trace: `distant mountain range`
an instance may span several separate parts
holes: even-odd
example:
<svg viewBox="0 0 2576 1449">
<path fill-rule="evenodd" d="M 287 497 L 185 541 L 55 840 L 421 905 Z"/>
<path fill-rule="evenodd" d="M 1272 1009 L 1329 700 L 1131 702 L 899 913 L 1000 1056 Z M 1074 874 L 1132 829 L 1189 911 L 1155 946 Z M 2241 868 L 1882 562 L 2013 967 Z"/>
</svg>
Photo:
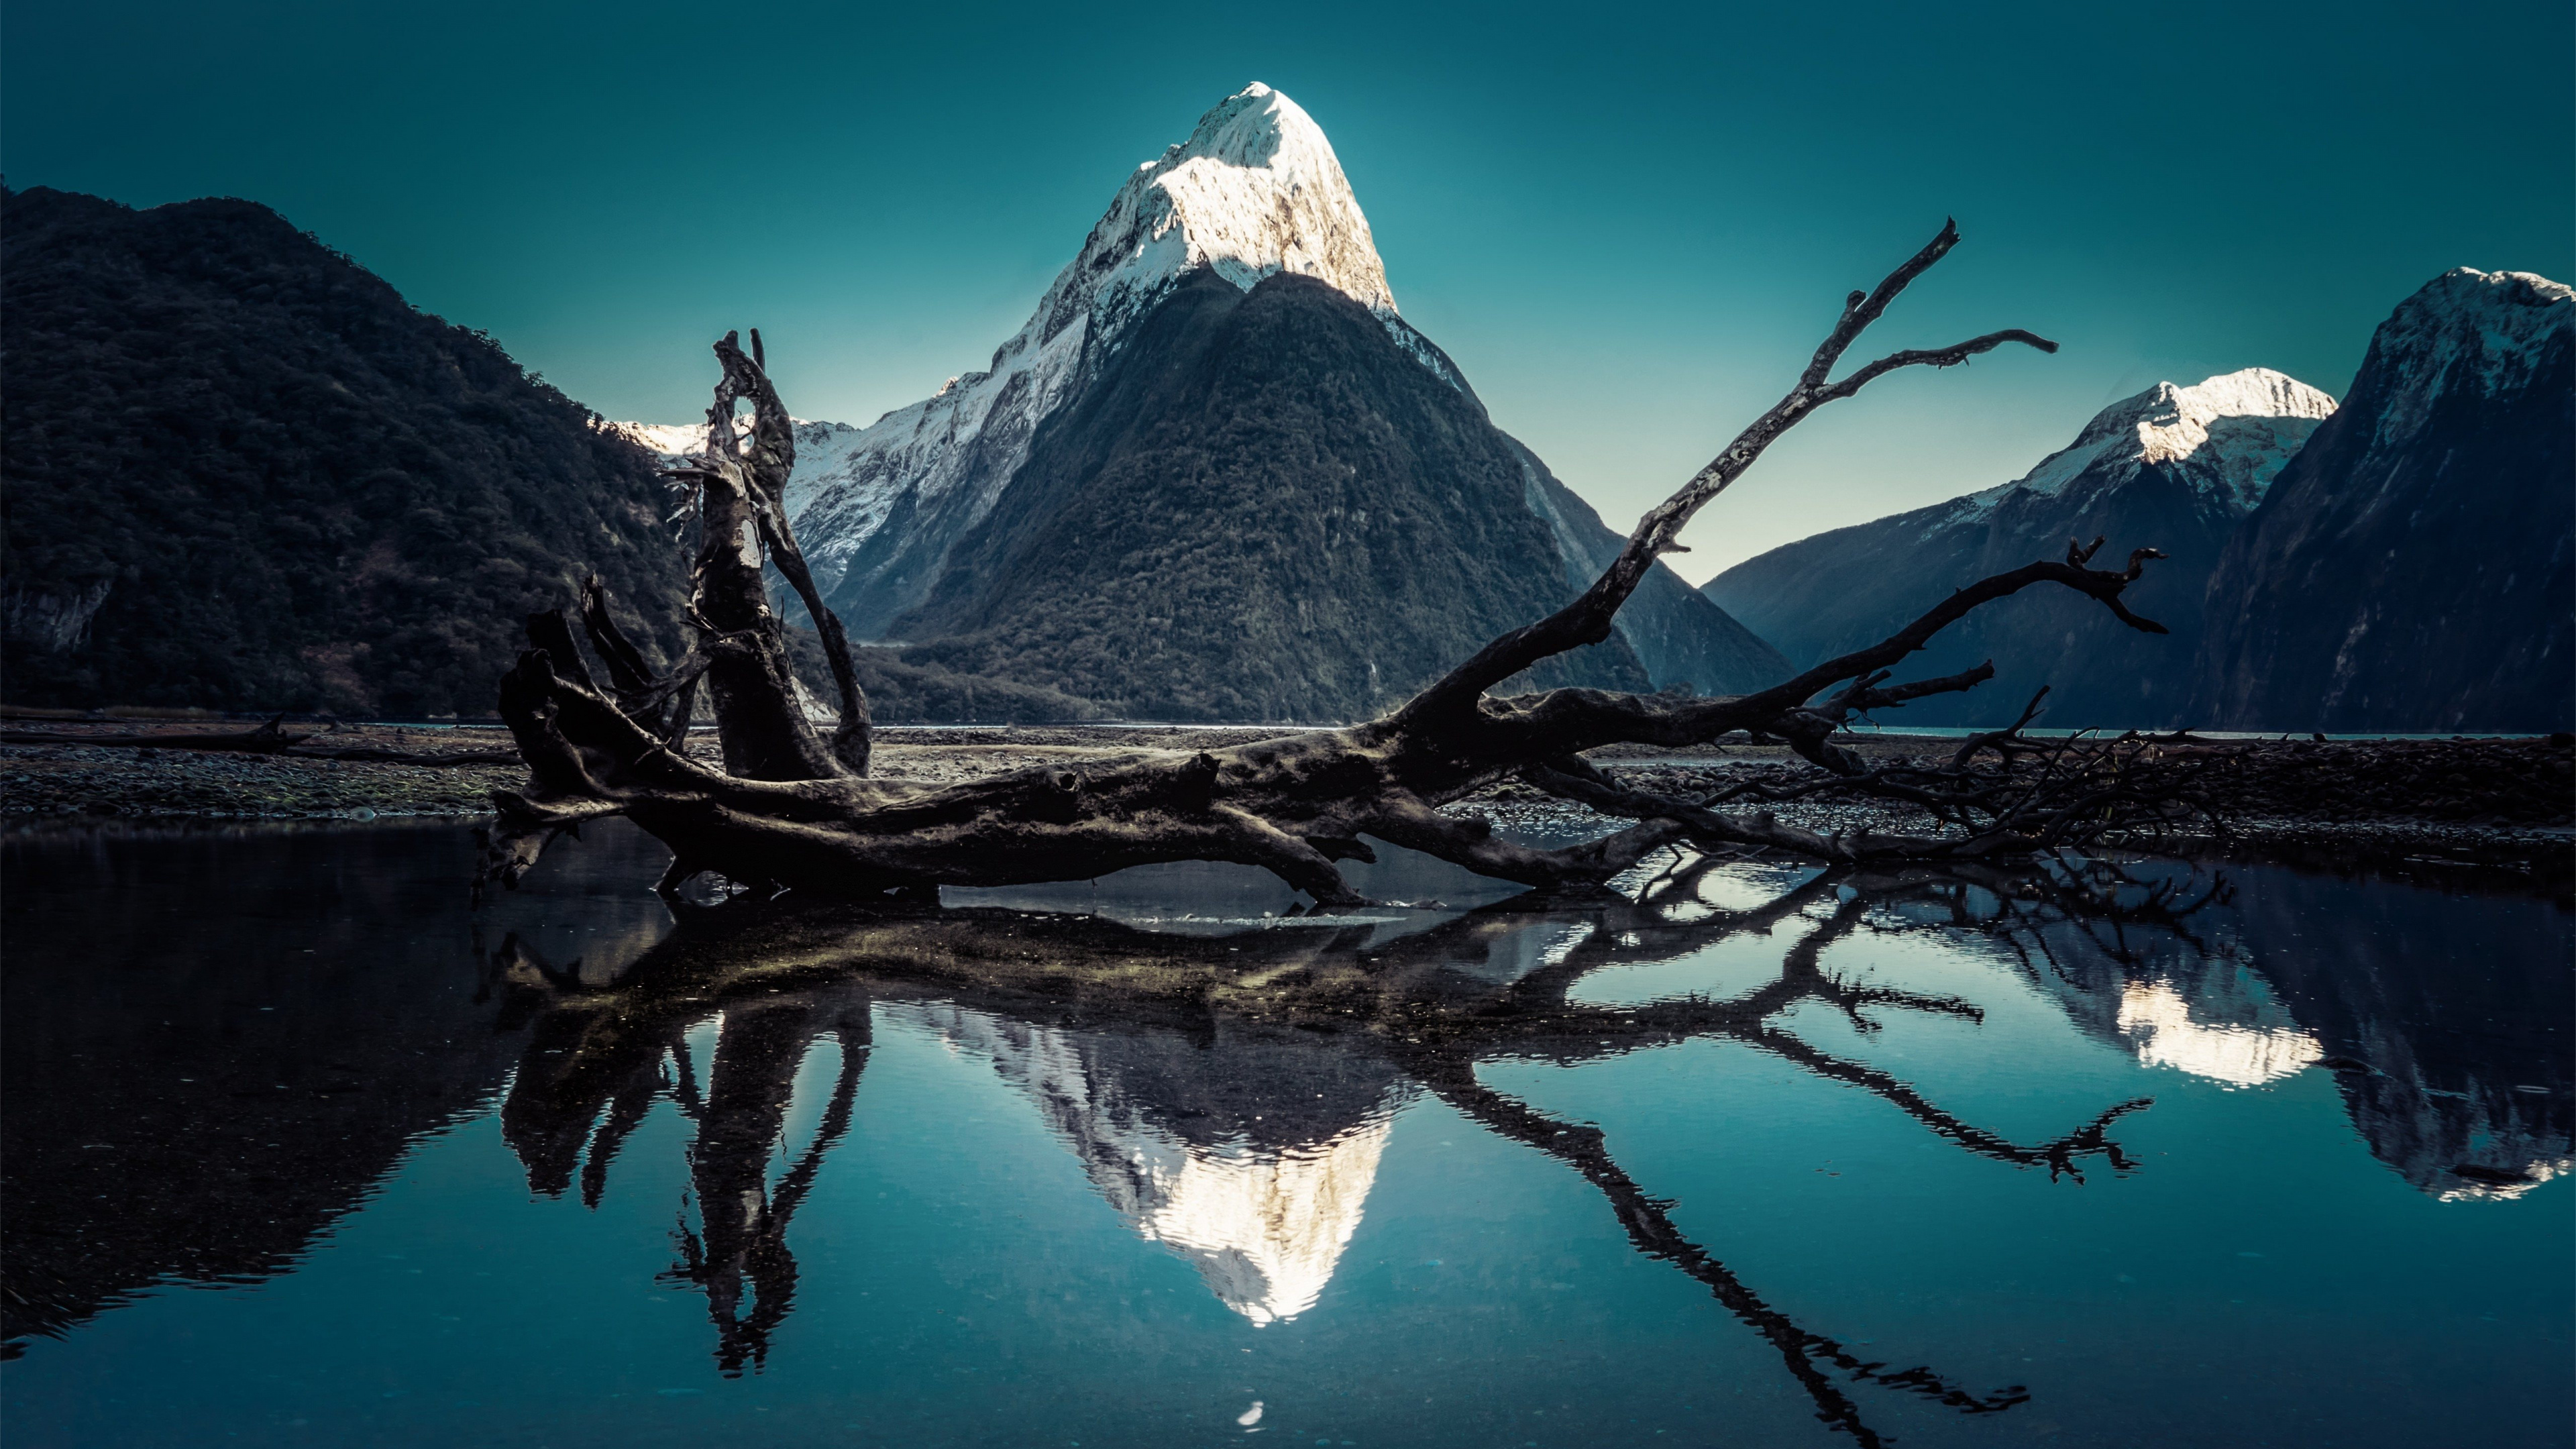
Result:
<svg viewBox="0 0 2576 1449">
<path fill-rule="evenodd" d="M 2306 731 L 2555 730 L 2575 725 L 2576 474 L 2570 352 L 2576 317 L 2569 288 L 2534 276 L 2460 269 L 2429 283 L 2379 328 L 2345 405 L 2278 373 L 2255 368 L 2180 388 L 2168 382 L 2104 410 L 2071 444 L 2014 484 L 1796 542 L 1731 568 L 1705 586 L 1708 596 L 1803 666 L 1885 635 L 1965 583 L 2106 535 L 2114 557 L 2140 545 L 2167 552 L 2126 596 L 2137 611 L 2173 629 L 2161 638 L 2126 629 L 2088 601 L 2035 590 L 1976 613 L 1920 655 L 1908 674 L 1938 675 L 1993 658 L 1998 679 L 1980 691 L 1915 702 L 1887 722 L 1934 725 L 1999 722 L 2046 684 L 2049 725 Z"/>
<path fill-rule="evenodd" d="M 1209 111 L 1186 141 L 1129 175 L 1080 249 L 990 365 L 866 426 L 805 420 L 788 504 L 830 604 L 861 640 L 860 673 L 882 719 L 1336 720 L 1384 710 L 1494 636 L 1560 606 L 1595 577 L 1623 540 L 1488 415 L 1457 364 L 1399 314 L 1365 219 L 1323 132 L 1287 97 L 1255 84 Z M 603 574 L 651 654 L 677 650 L 685 565 L 656 461 L 701 446 L 703 425 L 610 424 L 518 367 L 488 338 L 417 311 L 379 279 L 255 203 L 217 199 L 142 210 L 43 188 L 9 194 L 0 262 L 0 643 L 12 703 L 182 705 L 406 716 L 485 713 L 529 611 L 563 603 L 586 572 Z M 2038 590 L 1977 614 L 1914 663 L 1928 675 L 1995 658 L 1994 686 L 1916 703 L 1890 722 L 1984 723 L 2050 684 L 2053 725 L 2555 730 L 2571 724 L 2576 296 L 2545 278 L 2461 270 L 2435 280 L 2379 329 L 2347 403 L 2260 368 L 2120 401 L 2019 481 L 1783 547 L 1693 589 L 1659 564 L 1601 645 L 1552 661 L 1524 684 L 1741 692 L 1893 629 L 1961 584 L 2097 536 L 2165 550 L 2130 599 L 2172 635 L 2128 632 L 2087 602 Z"/>
<path fill-rule="evenodd" d="M 1031 317 L 982 370 L 864 428 L 810 424 L 788 502 L 829 604 L 856 636 L 906 642 L 907 660 L 1044 684 L 1125 714 L 1188 719 L 1357 718 L 1392 705 L 1499 633 L 1552 611 L 1589 583 L 1621 541 L 1526 448 L 1495 427 L 1453 361 L 1399 316 L 1366 222 L 1322 131 L 1287 97 L 1256 84 L 1209 111 L 1187 140 L 1132 174 Z M 1740 692 L 1786 672 L 1776 652 L 1661 566 L 1621 616 L 1618 638 L 1550 665 L 1533 683 Z M 672 453 L 695 446 L 702 429 L 630 424 L 636 437 Z"/>
<path fill-rule="evenodd" d="M 1980 610 L 1940 636 L 1906 673 L 1947 674 L 1992 657 L 1998 678 L 1972 693 L 1920 700 L 1888 718 L 1908 724 L 1958 724 L 2010 717 L 2038 686 L 2051 685 L 2049 722 L 2145 724 L 2180 723 L 2201 628 L 2201 599 L 2222 549 L 2292 455 L 2335 409 L 2332 397 L 2278 373 L 2256 368 L 2181 388 L 2167 382 L 2105 408 L 2070 443 L 2017 481 L 1945 503 L 1800 540 L 1728 569 L 1705 587 L 1709 596 L 1803 667 L 1883 638 L 1960 586 L 2037 559 L 2061 557 L 2070 538 L 2108 537 L 2118 554 L 2149 544 L 2167 553 L 2126 596 L 2133 609 L 2175 630 L 2165 638 L 2131 631 L 2095 603 L 2063 590 L 2034 589 Z"/>
</svg>

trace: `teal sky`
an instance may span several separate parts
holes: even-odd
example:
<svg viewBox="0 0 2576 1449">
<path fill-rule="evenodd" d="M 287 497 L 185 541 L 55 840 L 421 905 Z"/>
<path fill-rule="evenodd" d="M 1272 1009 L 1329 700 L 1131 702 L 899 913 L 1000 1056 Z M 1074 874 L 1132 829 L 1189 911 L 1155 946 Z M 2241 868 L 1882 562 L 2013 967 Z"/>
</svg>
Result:
<svg viewBox="0 0 2576 1449">
<path fill-rule="evenodd" d="M 525 364 L 608 416 L 677 422 L 701 411 L 713 371 L 705 344 L 728 327 L 760 326 L 793 410 L 862 423 L 980 365 L 1019 324 L 1131 169 L 1186 135 L 1200 111 L 1255 78 L 1297 99 L 1330 135 L 1372 224 L 1401 310 L 1456 357 L 1495 415 L 1623 529 L 1788 385 L 1850 288 L 1869 284 L 1956 214 L 1967 240 L 1869 339 L 1880 351 L 2024 325 L 2066 345 L 1888 381 L 1806 423 L 1693 527 L 1693 579 L 1781 542 L 2017 477 L 2106 402 L 2162 380 L 2268 365 L 2341 395 L 2377 322 L 2406 294 L 2452 265 L 2576 275 L 2570 7 L 2550 3 L 2009 5 L 1023 7 L 487 3 L 85 3 L 11 6 L 0 24 L 0 164 L 11 186 L 51 185 L 144 205 L 222 193 L 266 202 L 450 320 L 491 331 Z"/>
</svg>

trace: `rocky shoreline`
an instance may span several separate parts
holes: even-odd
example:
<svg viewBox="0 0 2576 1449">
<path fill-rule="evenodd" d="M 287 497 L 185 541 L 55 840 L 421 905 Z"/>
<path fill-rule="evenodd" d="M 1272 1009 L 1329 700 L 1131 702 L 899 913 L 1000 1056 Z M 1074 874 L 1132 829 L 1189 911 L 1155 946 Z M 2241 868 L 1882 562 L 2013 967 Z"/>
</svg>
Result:
<svg viewBox="0 0 2576 1449">
<path fill-rule="evenodd" d="M 2323 863 L 2363 860 L 2442 871 L 2468 866 L 2505 869 L 2541 882 L 2576 881 L 2576 738 L 2345 741 L 2176 741 L 2171 754 L 2205 759 L 2235 806 L 2224 837 L 2216 833 L 2136 842 L 2141 848 L 2253 854 Z M 519 787 L 525 772 L 511 763 L 428 764 L 440 756 L 509 749 L 509 736 L 496 727 L 339 726 L 288 752 L 261 753 L 86 743 L 0 744 L 0 831 L 17 832 L 105 822 L 356 820 L 486 815 L 491 789 Z M 944 784 L 1041 764 L 1106 760 L 1138 749 L 1201 749 L 1277 736 L 1282 727 L 892 727 L 879 734 L 878 773 L 884 779 Z M 1812 768 L 1778 745 L 1743 743 L 1739 740 L 1680 752 L 1621 746 L 1596 753 L 1594 763 L 1641 788 L 1674 795 L 1700 794 L 1751 778 L 1790 779 Z M 1614 821 L 1512 782 L 1452 807 L 1512 829 L 1564 834 L 1612 827 Z M 1876 807 L 1801 804 L 1776 807 L 1781 819 L 1812 828 L 1907 828 L 1902 816 Z M 1957 747 L 1952 739 L 1878 734 L 1846 738 L 1849 747 L 1872 760 L 1931 757 Z M 46 721 L 48 733 L 124 740 L 183 727 L 146 721 Z M 314 758 L 300 752 L 325 749 L 381 756 L 363 760 Z M 712 736 L 691 751 L 714 762 Z"/>
</svg>

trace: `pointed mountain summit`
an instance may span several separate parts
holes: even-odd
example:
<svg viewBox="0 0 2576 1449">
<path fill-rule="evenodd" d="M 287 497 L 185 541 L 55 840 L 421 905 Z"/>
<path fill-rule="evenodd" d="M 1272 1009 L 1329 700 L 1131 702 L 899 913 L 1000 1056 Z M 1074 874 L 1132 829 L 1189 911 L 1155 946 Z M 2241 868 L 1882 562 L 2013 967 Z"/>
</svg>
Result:
<svg viewBox="0 0 2576 1449">
<path fill-rule="evenodd" d="M 1191 270 L 1205 265 L 1242 291 L 1283 270 L 1321 280 L 1377 314 L 1394 315 L 1396 307 L 1364 216 L 1327 138 L 1306 112 L 1286 97 L 1257 82 L 1203 115 L 1190 138 L 1134 172 L 1087 239 L 1080 255 L 1061 272 L 1030 323 L 1050 336 L 1084 318 L 1102 342 L 1110 344 Z"/>
<path fill-rule="evenodd" d="M 2576 719 L 2569 681 L 2576 639 L 2576 467 L 2576 290 L 2533 274 L 2462 268 L 2428 282 L 2376 330 L 2345 408 L 2316 433 L 2226 549 L 2208 588 L 2210 631 L 2199 662 L 2196 705 L 2204 723 L 2221 728 L 2305 730 L 2566 730 Z"/>
<path fill-rule="evenodd" d="M 1343 719 L 1391 704 L 1495 635 L 1551 611 L 1586 586 L 1621 539 L 1523 447 L 1496 428 L 1451 359 L 1400 317 L 1364 216 L 1325 134 L 1290 98 L 1256 83 L 1207 112 L 1187 140 L 1129 174 L 1081 248 L 991 364 L 864 428 L 803 434 L 788 506 L 829 605 L 856 637 L 909 641 L 921 657 L 965 670 L 1012 670 L 1116 710 L 1180 718 Z M 1620 637 L 1543 670 L 1545 683 L 1739 690 L 1770 682 L 1785 667 L 1775 652 L 1660 566 L 1619 620 Z M 678 451 L 699 429 L 629 426 L 647 444 Z"/>
<path fill-rule="evenodd" d="M 930 399 L 893 412 L 802 468 L 787 502 L 832 606 L 860 638 L 882 634 L 895 615 L 921 601 L 956 535 L 979 521 L 1026 458 L 1038 425 L 1083 391 L 1138 321 L 1194 269 L 1205 266 L 1241 289 L 1281 270 L 1314 277 L 1390 319 L 1396 308 L 1367 225 L 1329 142 L 1307 114 L 1286 97 L 1257 82 L 1205 114 L 1189 138 L 1133 172 L 1023 327 L 996 351 L 987 369 L 953 378 Z"/>
<path fill-rule="evenodd" d="M 2169 639 L 2139 634 L 2070 601 L 2027 593 L 1980 612 L 1939 638 L 1917 667 L 1928 676 L 1995 660 L 1998 681 L 1991 689 L 1917 702 L 1890 718 L 1923 725 L 1975 723 L 2012 715 L 2039 685 L 2051 685 L 2049 725 L 2123 727 L 2180 723 L 2201 622 L 2201 596 L 2222 548 L 2290 460 L 2337 407 L 2331 396 L 2278 372 L 2254 367 L 2182 387 L 2168 381 L 2105 408 L 2065 447 L 2013 482 L 1940 504 L 1800 540 L 1731 568 L 1706 585 L 1707 596 L 1803 666 L 1891 633 L 1967 581 L 2063 553 L 2067 539 L 2106 536 L 2122 548 L 2151 544 L 2168 553 L 2126 596 L 2135 610 L 2172 628 Z"/>
</svg>

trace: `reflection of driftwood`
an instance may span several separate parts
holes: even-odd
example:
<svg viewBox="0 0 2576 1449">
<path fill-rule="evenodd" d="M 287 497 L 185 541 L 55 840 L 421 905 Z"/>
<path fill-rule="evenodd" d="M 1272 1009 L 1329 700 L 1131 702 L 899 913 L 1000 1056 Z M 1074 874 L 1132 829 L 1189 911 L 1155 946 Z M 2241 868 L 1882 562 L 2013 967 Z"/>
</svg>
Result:
<svg viewBox="0 0 2576 1449">
<path fill-rule="evenodd" d="M 481 876 L 513 884 L 566 823 L 621 812 L 674 849 L 672 884 L 705 870 L 742 882 L 864 898 L 936 888 L 1090 878 L 1129 866 L 1194 858 L 1256 865 L 1324 904 L 1361 904 L 1335 863 L 1371 857 L 1364 835 L 1423 851 L 1480 873 L 1570 895 L 1585 894 L 1669 843 L 1757 847 L 1839 864 L 2020 854 L 2173 818 L 2176 808 L 2115 750 L 2057 750 L 2051 768 L 2007 784 L 1961 760 L 1947 772 L 1873 772 L 1828 738 L 1854 716 L 1983 683 L 1992 667 L 1896 684 L 1891 671 L 1970 611 L 2030 588 L 2068 587 L 2141 631 L 2166 632 L 2121 601 L 2156 549 L 2134 549 L 2123 568 L 2091 567 L 2102 540 L 1967 585 L 1891 636 L 1744 697 L 1636 696 L 1573 688 L 1501 698 L 1492 693 L 1553 656 L 1609 639 L 1619 610 L 1688 523 L 1794 424 L 1901 367 L 1949 367 L 2004 345 L 2056 346 L 2018 329 L 1880 358 L 1833 379 L 1848 349 L 1906 287 L 1958 243 L 1950 226 L 1870 292 L 1855 292 L 1792 388 L 1671 497 L 1648 513 L 1600 578 L 1557 613 L 1499 637 L 1389 715 L 1365 724 L 1199 753 L 1145 752 L 1088 769 L 1036 768 L 938 788 L 868 781 L 868 717 L 836 622 L 821 604 L 782 510 L 794 429 L 758 355 L 724 338 L 708 450 L 673 472 L 692 487 L 700 529 L 691 616 L 701 638 L 672 680 L 703 674 L 713 693 L 727 767 L 710 770 L 670 749 L 656 685 L 621 679 L 607 692 L 590 682 L 567 618 L 541 615 L 498 700 L 532 771 L 528 789 L 502 793 Z M 1936 833 L 1818 832 L 1715 804 L 1617 789 L 1580 759 L 1581 751 L 1616 743 L 1692 746 L 1738 729 L 1779 736 L 1837 779 L 1841 793 L 1906 802 L 1932 814 Z M 1512 778 L 1636 823 L 1597 842 L 1554 851 L 1513 844 L 1440 808 Z M 763 547 L 817 620 L 843 701 L 839 725 L 828 746 L 804 717 L 759 572 Z M 584 621 L 603 660 L 614 654 L 585 598 Z M 735 409 L 753 407 L 748 441 L 736 433 Z M 2013 735 L 1987 742 L 2012 758 Z"/>
<path fill-rule="evenodd" d="M 689 1161 L 701 1228 L 674 1233 L 681 1259 L 667 1277 L 701 1287 L 718 1332 L 719 1369 L 730 1376 L 764 1365 L 771 1335 L 791 1310 L 798 1269 L 785 1243 L 785 1231 L 817 1175 L 824 1157 L 851 1124 L 857 1084 L 870 1047 L 865 1000 L 818 1001 L 812 994 L 729 1008 L 715 1050 Z M 782 1132 L 798 1069 L 819 1032 L 838 1036 L 841 1065 L 814 1139 L 773 1190 L 766 1169 Z"/>
<path fill-rule="evenodd" d="M 1807 1329 L 1765 1301 L 1728 1268 L 1680 1232 L 1668 1214 L 1673 1204 L 1648 1195 L 1613 1159 L 1598 1128 L 1559 1121 L 1476 1082 L 1471 1071 L 1453 1071 L 1425 1081 L 1444 1102 L 1497 1135 L 1531 1146 L 1571 1165 L 1606 1196 L 1632 1243 L 1645 1255 L 1669 1262 L 1707 1287 L 1722 1305 L 1765 1337 L 1781 1353 L 1785 1366 L 1817 1405 L 1820 1420 L 1873 1449 L 1889 1441 L 1865 1423 L 1858 1406 L 1826 1370 L 1839 1369 L 1852 1381 L 1866 1381 L 1923 1394 L 1947 1407 L 1973 1414 L 1997 1412 L 2029 1400 L 2026 1386 L 2014 1385 L 1981 1396 L 1955 1386 L 1925 1366 L 1890 1371 L 1884 1363 L 1862 1360 L 1840 1341 Z"/>
<path fill-rule="evenodd" d="M 1693 1038 L 1733 1041 L 1872 1094 L 1958 1148 L 2000 1163 L 2074 1177 L 2085 1158 L 2134 1169 L 2109 1130 L 2146 1100 L 2115 1103 L 2059 1138 L 2026 1145 L 1962 1120 L 1895 1075 L 1815 1047 L 1776 1021 L 1803 1002 L 1829 1006 L 1866 1033 L 1876 1012 L 1913 1011 L 1981 1021 L 1971 1002 L 1841 979 L 1822 964 L 1828 947 L 1858 931 L 1934 929 L 1887 913 L 1891 906 L 1953 914 L 1949 928 L 1986 929 L 2011 916 L 1961 914 L 1971 884 L 1990 898 L 2121 910 L 2117 892 L 2035 868 L 1825 873 L 1787 887 L 1753 910 L 1710 910 L 1697 891 L 1713 860 L 1678 863 L 1629 899 L 1539 916 L 1497 907 L 1372 945 L 1373 925 L 1319 923 L 1213 938 L 1148 933 L 1102 919 L 992 911 L 880 910 L 746 898 L 684 912 L 680 929 L 598 990 L 505 944 L 500 973 L 545 1009 L 502 1118 L 540 1190 L 562 1191 L 587 1140 L 586 1197 L 654 1091 L 670 1091 L 701 1127 L 692 1160 L 703 1234 L 683 1233 L 679 1277 L 706 1287 L 727 1371 L 758 1362 L 794 1288 L 783 1228 L 828 1146 L 847 1129 L 868 999 L 931 998 L 1036 1024 L 1205 1038 L 1218 1019 L 1325 1052 L 1375 1057 L 1497 1134 L 1557 1156 L 1603 1193 L 1634 1246 L 1688 1274 L 1775 1346 L 1825 1422 L 1868 1445 L 1882 1444 L 1845 1385 L 1868 1382 L 1978 1415 L 2007 1409 L 2029 1397 L 2020 1385 L 1976 1393 L 1923 1366 L 1893 1369 L 1789 1318 L 1679 1229 L 1663 1203 L 1625 1174 L 1599 1130 L 1561 1121 L 1479 1083 L 1476 1064 L 1498 1056 L 1574 1064 Z M 1568 988 L 1601 967 L 1680 958 L 1727 938 L 1797 927 L 1775 978 L 1731 1001 L 1692 997 L 1616 1007 L 1571 1001 Z M 771 1157 L 796 1065 L 812 1041 L 839 1033 L 844 1071 L 813 1144 L 765 1199 L 751 1164 Z M 1590 928 L 1540 967 L 1497 985 L 1473 974 L 1494 948 L 1547 924 Z M 721 1010 L 727 1023 L 702 1097 L 684 1038 L 690 1026 Z M 2186 911 L 2189 902 L 2161 897 L 2156 910 Z"/>
<path fill-rule="evenodd" d="M 576 970 L 552 968 L 512 937 L 494 957 L 495 972 L 522 996 L 571 993 L 541 1015 L 501 1116 L 504 1139 L 526 1166 L 533 1190 L 553 1196 L 571 1186 L 577 1161 L 582 1200 L 595 1208 L 604 1194 L 611 1165 L 657 1099 L 669 1094 L 699 1129 L 689 1157 L 699 1225 L 674 1232 L 679 1261 L 666 1276 L 704 1290 L 718 1335 L 718 1367 L 729 1376 L 764 1363 L 771 1334 L 791 1309 L 798 1270 L 784 1236 L 831 1147 L 847 1132 L 871 1039 L 867 1001 L 845 988 L 823 987 L 731 1001 L 702 1087 L 685 1033 L 700 1003 L 680 997 L 680 1011 L 621 1009 L 615 995 L 585 996 Z M 773 1189 L 766 1175 L 807 1049 L 824 1035 L 840 1043 L 841 1068 L 813 1141 Z"/>
</svg>

